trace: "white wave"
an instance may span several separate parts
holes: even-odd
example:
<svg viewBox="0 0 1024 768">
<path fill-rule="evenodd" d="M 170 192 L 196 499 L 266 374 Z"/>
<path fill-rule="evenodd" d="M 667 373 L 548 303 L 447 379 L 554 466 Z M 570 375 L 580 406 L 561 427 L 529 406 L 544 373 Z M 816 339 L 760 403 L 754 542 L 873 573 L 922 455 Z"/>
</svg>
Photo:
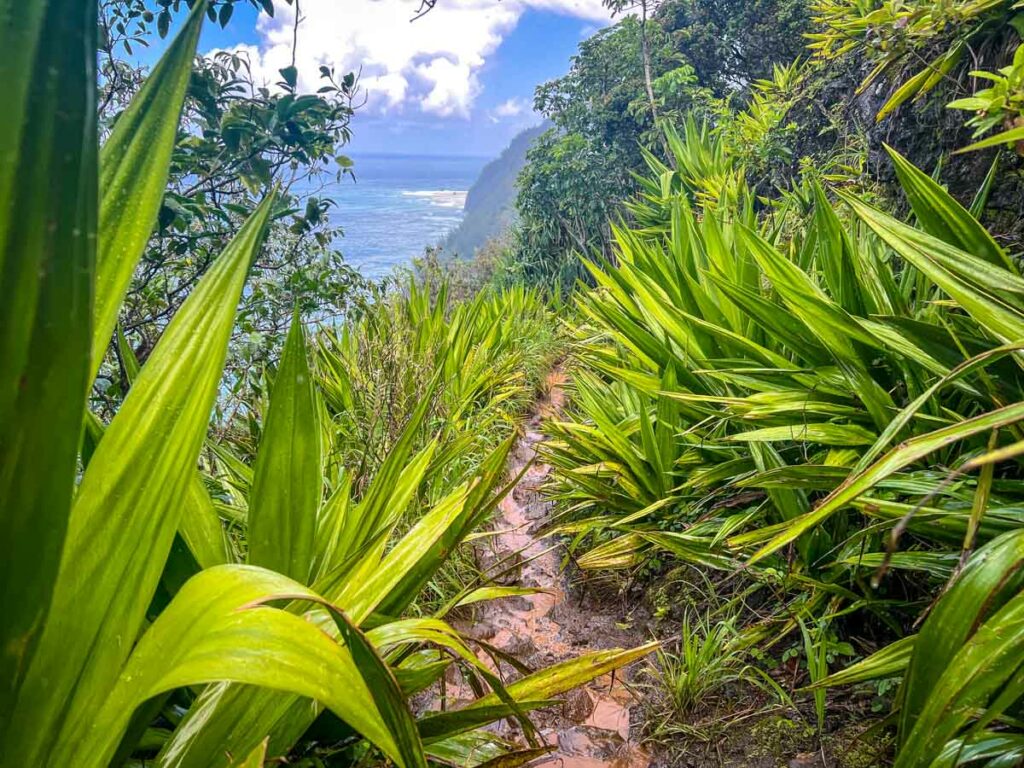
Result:
<svg viewBox="0 0 1024 768">
<path fill-rule="evenodd" d="M 426 199 L 435 206 L 447 208 L 454 208 L 463 209 L 468 192 L 463 190 L 407 190 L 400 193 L 406 197 L 413 197 Z"/>
</svg>

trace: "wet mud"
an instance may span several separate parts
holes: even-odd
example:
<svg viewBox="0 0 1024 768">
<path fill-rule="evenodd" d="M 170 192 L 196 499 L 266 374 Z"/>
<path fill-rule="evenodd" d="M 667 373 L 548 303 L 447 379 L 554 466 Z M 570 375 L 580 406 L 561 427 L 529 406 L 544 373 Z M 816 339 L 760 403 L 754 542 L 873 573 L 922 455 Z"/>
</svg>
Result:
<svg viewBox="0 0 1024 768">
<path fill-rule="evenodd" d="M 563 375 L 556 370 L 548 379 L 547 395 L 539 402 L 510 458 L 509 475 L 514 478 L 527 469 L 511 493 L 502 502 L 493 527 L 497 533 L 476 552 L 480 567 L 499 573 L 504 572 L 498 583 L 544 590 L 533 594 L 504 598 L 477 606 L 472 616 L 455 623 L 468 635 L 495 646 L 533 668 L 544 667 L 594 650 L 639 645 L 646 639 L 640 631 L 629 629 L 622 601 L 586 599 L 562 567 L 565 551 L 557 541 L 537 534 L 552 512 L 552 506 L 539 491 L 551 468 L 536 459 L 537 447 L 545 438 L 538 429 L 545 418 L 557 417 L 564 405 Z M 625 680 L 631 672 L 620 669 L 564 696 L 562 706 L 530 714 L 541 740 L 554 749 L 531 765 L 549 768 L 648 768 L 653 760 L 640 745 L 632 716 L 639 705 Z M 500 735 L 524 744 L 515 723 L 505 722 L 496 727 Z"/>
</svg>

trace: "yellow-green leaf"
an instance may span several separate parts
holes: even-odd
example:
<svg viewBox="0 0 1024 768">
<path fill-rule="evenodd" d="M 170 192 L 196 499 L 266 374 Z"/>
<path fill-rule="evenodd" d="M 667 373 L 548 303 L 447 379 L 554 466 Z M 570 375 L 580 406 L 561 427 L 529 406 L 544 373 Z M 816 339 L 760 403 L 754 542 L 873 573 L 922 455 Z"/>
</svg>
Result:
<svg viewBox="0 0 1024 768">
<path fill-rule="evenodd" d="M 100 223 L 96 261 L 96 284 L 91 358 L 94 375 L 99 368 L 115 327 L 119 310 L 138 262 L 154 227 L 163 198 L 180 119 L 200 32 L 205 14 L 206 0 L 200 0 L 193 9 L 187 21 L 129 106 L 118 118 L 100 154 Z"/>
<path fill-rule="evenodd" d="M 11 722 L 10 709 L 34 652 L 52 596 L 70 512 L 89 370 L 89 347 L 97 201 L 95 71 L 96 41 L 96 4 L 77 0 L 4 0 L 0 5 L 0 76 L 5 84 L 4 111 L 0 124 L 0 564 L 0 745 Z"/>
</svg>

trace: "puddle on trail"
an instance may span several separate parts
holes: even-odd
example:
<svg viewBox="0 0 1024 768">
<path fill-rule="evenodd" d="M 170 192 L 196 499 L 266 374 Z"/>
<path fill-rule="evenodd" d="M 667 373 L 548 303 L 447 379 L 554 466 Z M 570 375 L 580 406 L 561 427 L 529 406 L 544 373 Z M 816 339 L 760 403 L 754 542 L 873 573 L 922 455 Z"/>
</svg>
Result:
<svg viewBox="0 0 1024 768">
<path fill-rule="evenodd" d="M 537 537 L 533 531 L 551 512 L 538 490 L 551 468 L 538 462 L 530 467 L 511 493 L 502 501 L 494 527 L 498 532 L 486 549 L 477 552 L 480 565 L 497 573 L 510 569 L 498 583 L 544 589 L 539 593 L 502 599 L 477 606 L 472 618 L 456 623 L 462 632 L 497 647 L 536 669 L 598 649 L 639 645 L 645 639 L 618 626 L 621 614 L 603 605 L 581 605 L 580 598 L 569 590 L 560 567 L 562 549 L 554 541 Z M 622 682 L 620 670 L 616 676 L 606 675 L 562 697 L 563 705 L 530 714 L 541 739 L 555 750 L 532 764 L 549 768 L 647 768 L 652 762 L 630 727 L 630 710 L 637 702 Z M 507 470 L 514 478 L 534 458 L 537 446 L 544 438 L 537 429 L 543 419 L 558 415 L 564 403 L 563 378 L 558 370 L 548 379 L 548 395 L 540 404 L 514 450 Z M 472 698 L 455 671 L 446 682 L 449 705 Z M 517 724 L 502 722 L 490 729 L 525 746 Z M 494 664 L 488 655 L 480 657 L 493 668 Z"/>
</svg>

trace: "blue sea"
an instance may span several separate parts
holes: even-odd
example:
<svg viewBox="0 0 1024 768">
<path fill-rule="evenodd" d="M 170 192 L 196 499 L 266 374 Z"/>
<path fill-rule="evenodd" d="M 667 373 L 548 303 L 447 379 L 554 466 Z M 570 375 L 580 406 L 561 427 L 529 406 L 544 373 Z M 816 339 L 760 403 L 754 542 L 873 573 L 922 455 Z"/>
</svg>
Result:
<svg viewBox="0 0 1024 768">
<path fill-rule="evenodd" d="M 344 236 L 335 243 L 350 264 L 366 277 L 376 279 L 386 276 L 396 267 L 410 266 L 412 259 L 423 255 L 425 247 L 438 244 L 461 221 L 465 195 L 489 159 L 484 157 L 352 154 L 356 182 L 347 179 L 330 186 L 329 195 L 337 202 L 331 213 L 332 223 L 343 228 Z"/>
</svg>

